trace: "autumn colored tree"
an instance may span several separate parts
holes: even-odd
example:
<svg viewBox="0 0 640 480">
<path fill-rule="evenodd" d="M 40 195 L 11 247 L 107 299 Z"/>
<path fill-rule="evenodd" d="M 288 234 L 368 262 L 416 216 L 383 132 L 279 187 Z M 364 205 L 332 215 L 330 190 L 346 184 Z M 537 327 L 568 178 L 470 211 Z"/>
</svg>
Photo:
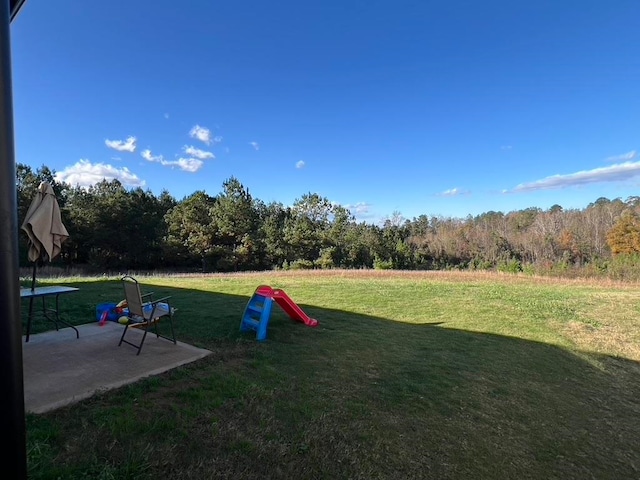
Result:
<svg viewBox="0 0 640 480">
<path fill-rule="evenodd" d="M 620 217 L 611 230 L 607 234 L 607 242 L 613 255 L 640 253 L 640 216 L 632 211 L 625 211 Z"/>
</svg>

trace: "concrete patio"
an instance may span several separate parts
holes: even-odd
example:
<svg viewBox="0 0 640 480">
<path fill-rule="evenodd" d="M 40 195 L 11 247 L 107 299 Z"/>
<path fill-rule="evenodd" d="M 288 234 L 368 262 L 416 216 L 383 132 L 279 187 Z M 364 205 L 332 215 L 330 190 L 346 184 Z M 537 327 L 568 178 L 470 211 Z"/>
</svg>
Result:
<svg viewBox="0 0 640 480">
<path fill-rule="evenodd" d="M 25 410 L 31 413 L 44 413 L 83 400 L 97 393 L 132 383 L 142 378 L 155 375 L 202 358 L 212 352 L 180 342 L 176 344 L 149 333 L 139 356 L 136 355 L 136 349 L 123 343 L 119 348 L 118 344 L 123 326 L 110 321 L 101 326 L 96 322 L 79 326 L 79 339 L 71 328 L 31 335 L 28 343 L 22 339 Z M 134 334 L 143 335 L 134 328 L 128 335 Z"/>
</svg>

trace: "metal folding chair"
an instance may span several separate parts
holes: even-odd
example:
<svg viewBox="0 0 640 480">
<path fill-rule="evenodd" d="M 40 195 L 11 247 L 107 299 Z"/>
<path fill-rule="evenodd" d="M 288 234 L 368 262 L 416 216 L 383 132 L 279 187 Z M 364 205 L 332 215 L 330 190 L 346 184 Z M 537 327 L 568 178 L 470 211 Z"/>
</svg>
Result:
<svg viewBox="0 0 640 480">
<path fill-rule="evenodd" d="M 136 354 L 139 355 L 147 335 L 149 328 L 153 327 L 156 337 L 163 338 L 177 344 L 173 326 L 173 315 L 176 309 L 171 307 L 168 301 L 171 297 L 164 297 L 157 300 L 152 299 L 153 292 L 142 294 L 140 284 L 136 279 L 129 275 L 124 275 L 122 279 L 128 311 L 128 317 L 129 321 L 126 325 L 123 332 L 118 347 L 124 342 L 138 349 Z M 170 326 L 171 336 L 161 334 L 158 330 L 158 324 L 162 318 L 167 318 Z M 129 335 L 126 340 L 125 337 L 130 329 L 140 329 L 145 330 L 139 340 L 133 340 L 133 335 Z"/>
</svg>

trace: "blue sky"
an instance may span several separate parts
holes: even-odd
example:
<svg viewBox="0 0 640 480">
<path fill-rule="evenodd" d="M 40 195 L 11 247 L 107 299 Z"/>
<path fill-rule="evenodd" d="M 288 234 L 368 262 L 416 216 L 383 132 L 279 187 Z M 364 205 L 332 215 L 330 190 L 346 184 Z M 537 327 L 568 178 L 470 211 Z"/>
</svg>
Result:
<svg viewBox="0 0 640 480">
<path fill-rule="evenodd" d="M 625 199 L 640 192 L 640 36 L 637 29 L 640 1 L 533 1 L 325 0 L 321 2 L 239 0 L 235 2 L 142 0 L 83 1 L 71 0 L 27 0 L 12 26 L 15 133 L 17 161 L 36 168 L 46 164 L 68 183 L 86 185 L 104 178 L 117 178 L 128 187 L 140 186 L 158 194 L 165 188 L 178 200 L 198 190 L 217 195 L 225 179 L 235 175 L 257 199 L 289 205 L 306 193 L 316 193 L 349 208 L 359 220 L 377 222 L 399 211 L 406 219 L 423 214 L 462 217 L 492 210 L 505 212 L 531 207 L 583 208 L 600 197 Z"/>
</svg>

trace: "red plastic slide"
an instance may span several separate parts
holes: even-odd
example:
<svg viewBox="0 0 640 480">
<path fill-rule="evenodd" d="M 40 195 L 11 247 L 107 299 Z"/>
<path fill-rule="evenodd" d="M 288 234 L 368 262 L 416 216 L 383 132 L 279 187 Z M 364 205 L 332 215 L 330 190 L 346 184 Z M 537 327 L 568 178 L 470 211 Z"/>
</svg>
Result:
<svg viewBox="0 0 640 480">
<path fill-rule="evenodd" d="M 303 323 L 308 326 L 313 327 L 318 326 L 318 321 L 310 317 L 281 289 L 274 289 L 268 286 L 260 286 L 255 293 L 266 297 L 273 298 L 278 304 L 292 319 Z"/>
</svg>

